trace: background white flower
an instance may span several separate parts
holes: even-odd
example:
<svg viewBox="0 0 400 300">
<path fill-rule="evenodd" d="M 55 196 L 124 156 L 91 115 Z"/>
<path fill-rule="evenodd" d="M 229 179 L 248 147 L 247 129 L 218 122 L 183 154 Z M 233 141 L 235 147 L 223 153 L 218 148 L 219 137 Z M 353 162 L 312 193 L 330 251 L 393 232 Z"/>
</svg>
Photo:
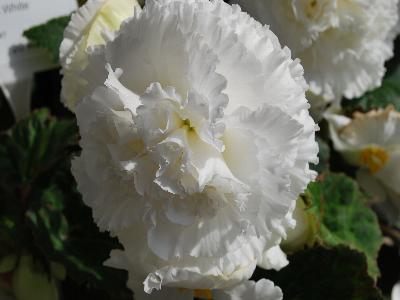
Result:
<svg viewBox="0 0 400 300">
<path fill-rule="evenodd" d="M 324 102 L 338 101 L 344 96 L 349 99 L 360 96 L 368 90 L 378 87 L 385 72 L 384 62 L 393 55 L 393 41 L 398 32 L 397 24 L 398 18 L 397 0 L 252 0 L 234 0 L 254 17 L 264 24 L 268 24 L 277 35 L 282 43 L 288 46 L 292 51 L 293 56 L 300 58 L 305 69 L 305 76 L 310 86 L 313 109 L 319 111 L 325 107 Z"/>
<path fill-rule="evenodd" d="M 81 91 L 82 85 L 85 85 L 86 80 L 80 76 L 80 72 L 84 69 L 87 64 L 87 52 L 91 47 L 105 43 L 105 34 L 111 35 L 113 31 L 118 29 L 123 21 L 133 15 L 135 9 L 141 9 L 137 0 L 89 0 L 72 15 L 71 20 L 64 33 L 64 38 L 60 47 L 60 61 L 63 68 L 62 72 L 64 76 L 62 82 L 63 90 L 62 88 L 61 100 L 70 110 L 74 111 L 76 103 L 82 96 Z"/>
<path fill-rule="evenodd" d="M 309 162 L 317 163 L 318 147 L 314 138 L 317 127 L 308 113 L 309 105 L 305 97 L 306 86 L 302 68 L 297 60 L 293 61 L 287 48 L 282 49 L 275 35 L 238 9 L 218 0 L 148 0 L 142 12 L 136 11 L 134 17 L 125 23 L 114 39 L 89 54 L 88 65 L 82 73 L 88 84 L 82 92 L 87 95 L 75 108 L 81 135 L 82 155 L 73 161 L 73 171 L 86 204 L 92 207 L 95 220 L 102 230 L 108 230 L 118 237 L 125 249 L 113 251 L 108 265 L 130 270 L 131 281 L 142 283 L 147 294 L 163 286 L 193 289 L 218 289 L 230 287 L 251 276 L 257 263 L 276 268 L 287 263 L 279 250 L 271 251 L 286 234 L 286 228 L 296 225 L 291 216 L 298 195 L 317 174 L 309 169 Z"/>
<path fill-rule="evenodd" d="M 390 200 L 379 205 L 390 222 L 400 222 L 400 139 L 400 113 L 396 111 L 393 107 L 389 106 L 386 110 L 381 109 L 377 110 L 373 110 L 365 114 L 356 112 L 353 119 L 342 115 L 329 112 L 326 114 L 326 118 L 329 122 L 331 136 L 335 149 L 341 153 L 348 162 L 360 168 L 357 174 L 357 178 L 361 186 L 368 192 L 376 197 L 379 201 Z"/>
</svg>

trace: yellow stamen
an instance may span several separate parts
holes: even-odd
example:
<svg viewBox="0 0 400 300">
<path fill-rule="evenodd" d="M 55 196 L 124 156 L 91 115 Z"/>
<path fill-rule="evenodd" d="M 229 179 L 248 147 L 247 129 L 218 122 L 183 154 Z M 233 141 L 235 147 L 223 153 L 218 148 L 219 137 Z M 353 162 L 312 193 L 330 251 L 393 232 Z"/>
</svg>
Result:
<svg viewBox="0 0 400 300">
<path fill-rule="evenodd" d="M 192 127 L 189 119 L 184 119 L 186 120 L 182 120 L 182 127 L 184 127 L 188 129 L 189 131 L 193 131 L 195 130 L 194 127 Z"/>
<path fill-rule="evenodd" d="M 194 290 L 194 297 L 197 298 L 207 300 L 212 300 L 212 293 L 210 289 L 198 289 Z"/>
<path fill-rule="evenodd" d="M 361 164 L 369 168 L 370 172 L 374 174 L 378 172 L 385 166 L 389 159 L 389 155 L 388 154 L 383 148 L 374 146 L 375 147 L 370 147 L 363 149 L 360 156 L 361 162 Z"/>
</svg>

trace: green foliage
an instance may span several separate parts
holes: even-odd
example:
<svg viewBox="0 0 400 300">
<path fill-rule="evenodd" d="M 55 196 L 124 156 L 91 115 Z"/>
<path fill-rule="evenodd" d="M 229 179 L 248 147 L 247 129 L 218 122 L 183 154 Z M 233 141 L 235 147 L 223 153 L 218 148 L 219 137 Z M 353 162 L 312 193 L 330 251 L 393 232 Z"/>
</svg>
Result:
<svg viewBox="0 0 400 300">
<path fill-rule="evenodd" d="M 50 171 L 59 161 L 64 160 L 67 155 L 77 143 L 78 139 L 78 133 L 76 125 L 73 121 L 58 121 L 50 117 L 48 111 L 44 109 L 36 112 L 30 117 L 21 121 L 11 130 L 11 134 L 4 134 L 0 136 L 0 152 L 1 156 L 0 167 L 0 171 L 4 171 L 4 175 L 11 181 L 15 181 L 24 184 L 34 181 L 40 176 Z"/>
<path fill-rule="evenodd" d="M 66 266 L 68 274 L 79 283 L 87 283 L 97 288 L 107 288 L 112 292 L 113 290 L 123 292 L 120 299 L 124 299 L 130 294 L 125 288 L 126 279 L 123 273 L 103 266 L 102 262 L 108 258 L 110 250 L 119 247 L 117 241 L 108 237 L 107 233 L 100 233 L 95 225 L 91 220 L 90 209 L 83 206 L 81 198 L 75 188 L 72 176 L 64 176 L 69 173 L 64 173 L 62 180 L 71 182 L 69 185 L 64 185 L 68 182 L 57 182 L 57 186 L 51 186 L 43 192 L 41 202 L 31 207 L 27 214 L 29 221 L 29 225 L 34 233 L 37 242 L 50 261 L 57 261 Z"/>
<path fill-rule="evenodd" d="M 28 118 L 18 123 L 11 131 L 0 135 L 0 173 L 2 177 L 0 184 L 0 193 L 2 197 L 0 204 L 0 258 L 12 253 L 18 254 L 31 253 L 42 262 L 48 272 L 55 263 L 65 266 L 68 276 L 78 284 L 83 284 L 95 289 L 108 290 L 110 295 L 118 295 L 118 299 L 128 299 L 131 293 L 125 288 L 126 278 L 125 273 L 103 266 L 103 261 L 107 259 L 111 250 L 119 247 L 118 242 L 104 233 L 100 233 L 93 221 L 90 210 L 84 205 L 70 171 L 70 161 L 73 154 L 78 148 L 78 131 L 74 120 L 57 120 L 51 117 L 46 109 L 35 112 Z"/>
<path fill-rule="evenodd" d="M 63 34 L 65 29 L 69 22 L 71 16 L 65 16 L 53 19 L 44 24 L 39 25 L 26 30 L 23 34 L 29 41 L 38 46 L 46 50 L 50 54 L 51 58 L 54 63 L 58 63 L 59 59 L 59 48 L 63 38 Z"/>
<path fill-rule="evenodd" d="M 382 244 L 382 237 L 377 218 L 371 209 L 366 206 L 366 200 L 364 196 L 360 191 L 356 182 L 344 175 L 339 174 L 327 174 L 321 181 L 315 182 L 310 184 L 305 194 L 305 201 L 311 204 L 307 212 L 313 215 L 317 221 L 316 236 L 317 241 L 321 244 L 330 247 L 341 245 L 347 246 L 366 255 L 368 266 L 368 271 L 371 276 L 376 279 L 379 275 L 379 269 L 376 262 L 378 252 Z"/>
<path fill-rule="evenodd" d="M 381 87 L 378 88 L 370 92 L 368 92 L 359 98 L 351 100 L 346 100 L 342 101 L 343 108 L 346 113 L 350 114 L 355 111 L 362 111 L 366 112 L 372 109 L 385 108 L 389 105 L 393 105 L 400 112 L 400 68 L 398 70 L 383 80 Z"/>
<path fill-rule="evenodd" d="M 53 173 L 61 161 L 65 161 L 68 154 L 77 142 L 78 138 L 76 125 L 72 122 L 66 121 L 57 121 L 49 117 L 47 110 L 39 110 L 30 117 L 18 123 L 9 134 L 5 133 L 0 135 L 0 172 L 2 180 L 0 182 L 0 193 L 2 200 L 0 204 L 0 228 L 2 244 L 5 252 L 15 248 L 20 249 L 29 237 L 29 233 L 24 229 L 25 217 L 24 213 L 30 205 L 38 201 L 37 194 L 41 192 L 44 187 L 48 186 Z"/>
<path fill-rule="evenodd" d="M 384 299 L 376 287 L 372 278 L 368 276 L 365 256 L 361 253 L 348 248 L 344 246 L 340 246 L 329 249 L 320 246 L 311 249 L 300 251 L 288 257 L 290 264 L 285 268 L 278 272 L 274 271 L 263 272 L 262 276 L 271 280 L 283 290 L 285 300 L 348 300 L 382 300 Z"/>
</svg>

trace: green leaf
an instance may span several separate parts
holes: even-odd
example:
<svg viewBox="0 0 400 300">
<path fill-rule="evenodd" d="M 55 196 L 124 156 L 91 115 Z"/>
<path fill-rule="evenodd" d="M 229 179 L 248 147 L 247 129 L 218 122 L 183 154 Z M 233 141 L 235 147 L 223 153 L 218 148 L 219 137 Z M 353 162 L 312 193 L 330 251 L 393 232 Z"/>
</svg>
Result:
<svg viewBox="0 0 400 300">
<path fill-rule="evenodd" d="M 63 34 L 65 29 L 69 22 L 71 16 L 64 16 L 62 17 L 56 18 L 49 21 L 47 23 L 36 26 L 24 31 L 23 35 L 31 42 L 35 45 L 46 50 L 50 54 L 51 58 L 54 63 L 58 63 L 59 59 L 59 48 L 63 38 Z"/>
<path fill-rule="evenodd" d="M 319 151 L 318 158 L 319 156 L 319 161 L 318 165 L 311 165 L 311 169 L 312 169 L 320 174 L 329 170 L 329 169 L 330 149 L 328 144 L 327 144 L 322 138 L 318 137 L 316 139 L 318 143 L 319 147 Z"/>
<path fill-rule="evenodd" d="M 56 166 L 58 162 L 66 157 L 71 151 L 71 147 L 76 146 L 78 138 L 78 131 L 75 122 L 70 120 L 60 121 L 50 117 L 48 110 L 44 109 L 35 112 L 29 117 L 21 121 L 12 129 L 11 134 L 4 134 L 0 135 L 0 155 L 3 157 L 0 160 L 0 172 L 7 174 L 10 182 L 19 182 L 27 185 Z"/>
<path fill-rule="evenodd" d="M 131 298 L 131 293 L 126 287 L 127 277 L 125 272 L 103 266 L 103 262 L 108 258 L 111 250 L 120 247 L 118 241 L 109 237 L 108 233 L 100 233 L 92 218 L 91 211 L 83 202 L 71 172 L 71 155 L 78 150 L 78 132 L 75 120 L 58 120 L 50 116 L 49 112 L 44 109 L 34 112 L 27 118 L 15 125 L 9 133 L 0 134 L 0 241 L 0 257 L 15 253 L 29 253 L 36 259 L 40 260 L 49 275 L 55 263 L 64 266 L 67 272 L 67 279 L 86 289 L 89 293 L 94 290 L 110 298 L 114 295 L 121 300 Z"/>
<path fill-rule="evenodd" d="M 28 211 L 27 216 L 36 241 L 45 254 L 48 260 L 61 263 L 66 267 L 68 275 L 77 282 L 89 284 L 93 287 L 105 290 L 116 291 L 121 292 L 128 297 L 130 293 L 125 286 L 127 280 L 124 272 L 116 270 L 103 266 L 103 262 L 109 257 L 109 252 L 113 249 L 119 248 L 119 244 L 115 239 L 111 239 L 106 233 L 101 233 L 93 222 L 90 214 L 90 210 L 82 205 L 82 200 L 74 188 L 69 192 L 65 190 L 62 191 L 55 187 L 51 187 L 44 191 L 40 205 L 33 207 Z M 73 210 L 75 215 L 83 218 L 76 222 L 75 218 L 68 215 Z M 68 203 L 69 209 L 63 208 Z M 71 178 L 72 188 L 73 186 L 73 179 Z"/>
<path fill-rule="evenodd" d="M 92 218 L 90 209 L 84 205 L 80 195 L 76 189 L 76 184 L 70 172 L 69 159 L 67 164 L 60 165 L 60 170 L 54 174 L 51 186 L 43 191 L 41 201 L 34 203 L 26 214 L 37 244 L 50 262 L 57 262 L 65 266 L 68 276 L 79 284 L 85 284 L 94 289 L 108 290 L 110 294 L 118 292 L 120 299 L 129 299 L 130 293 L 125 286 L 127 279 L 124 272 L 103 266 L 103 262 L 108 258 L 111 250 L 120 247 L 118 241 L 109 237 L 108 233 L 100 233 Z"/>
<path fill-rule="evenodd" d="M 338 174 L 328 174 L 320 181 L 311 183 L 305 193 L 305 201 L 311 204 L 307 211 L 317 219 L 316 238 L 318 243 L 330 247 L 341 245 L 345 245 L 366 255 L 368 266 L 368 271 L 371 276 L 376 279 L 379 275 L 379 269 L 376 262 L 378 253 L 383 241 L 377 218 L 373 211 L 367 206 L 365 197 L 360 191 L 356 182 L 344 175 Z"/>
<path fill-rule="evenodd" d="M 31 208 L 26 214 L 27 218 L 33 223 L 36 228 L 39 228 L 39 233 L 46 235 L 53 248 L 58 251 L 62 251 L 64 248 L 64 242 L 67 238 L 68 230 L 68 224 L 63 212 L 63 203 L 64 201 L 62 192 L 55 186 L 51 186 L 43 191 L 41 201 L 34 203 Z"/>
<path fill-rule="evenodd" d="M 29 220 L 36 239 L 45 251 L 50 260 L 61 260 L 69 266 L 80 271 L 88 273 L 96 279 L 102 278 L 94 269 L 87 265 L 77 257 L 69 252 L 73 252 L 69 243 L 69 225 L 64 214 L 64 194 L 60 189 L 55 186 L 52 186 L 43 191 L 41 201 L 34 204 L 26 214 Z"/>
<path fill-rule="evenodd" d="M 362 111 L 366 112 L 372 109 L 385 108 L 389 105 L 393 105 L 396 109 L 396 110 L 400 111 L 400 68 L 398 70 L 383 80 L 381 87 L 378 88 L 370 92 L 368 92 L 361 97 L 356 99 L 342 101 L 343 108 L 346 113 L 350 115 L 355 111 Z"/>
<path fill-rule="evenodd" d="M 0 233 L 1 243 L 7 246 L 8 251 L 15 251 L 23 247 L 30 247 L 32 240 L 32 236 L 25 223 L 25 217 L 26 209 L 33 203 L 41 199 L 43 190 L 48 188 L 55 172 L 59 169 L 63 161 L 68 160 L 73 149 L 77 146 L 78 132 L 75 122 L 66 120 L 60 121 L 50 117 L 49 112 L 44 109 L 32 113 L 29 117 L 17 123 L 9 132 L 0 134 L 0 193 L 1 197 L 0 206 Z"/>
<path fill-rule="evenodd" d="M 376 287 L 373 279 L 368 275 L 367 270 L 366 258 L 362 253 L 348 248 L 344 246 L 340 246 L 329 249 L 320 246 L 311 249 L 300 251 L 288 257 L 289 265 L 278 272 L 274 271 L 267 271 L 257 274 L 260 277 L 267 278 L 282 289 L 285 300 L 349 300 L 383 300 L 381 293 Z"/>
</svg>

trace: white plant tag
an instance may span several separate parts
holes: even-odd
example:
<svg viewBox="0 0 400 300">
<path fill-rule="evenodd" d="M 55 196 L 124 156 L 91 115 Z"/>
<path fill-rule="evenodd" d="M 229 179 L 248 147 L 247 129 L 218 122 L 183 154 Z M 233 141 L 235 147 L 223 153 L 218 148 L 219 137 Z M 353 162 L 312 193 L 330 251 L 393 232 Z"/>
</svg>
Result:
<svg viewBox="0 0 400 300">
<path fill-rule="evenodd" d="M 26 107 L 29 106 L 29 99 L 12 99 L 13 95 L 29 95 L 29 92 L 19 93 L 14 93 L 10 91 L 13 85 L 19 82 L 25 82 L 31 79 L 34 72 L 45 70 L 54 67 L 49 58 L 39 49 L 29 46 L 27 40 L 22 35 L 23 31 L 31 27 L 45 22 L 53 18 L 69 14 L 77 8 L 76 0 L 0 0 L 0 85 L 3 89 L 17 118 L 20 118 L 17 108 L 18 107 L 23 109 L 23 115 L 27 111 Z M 25 89 L 29 86 L 25 84 Z M 13 104 L 18 102 L 17 106 Z"/>
</svg>

